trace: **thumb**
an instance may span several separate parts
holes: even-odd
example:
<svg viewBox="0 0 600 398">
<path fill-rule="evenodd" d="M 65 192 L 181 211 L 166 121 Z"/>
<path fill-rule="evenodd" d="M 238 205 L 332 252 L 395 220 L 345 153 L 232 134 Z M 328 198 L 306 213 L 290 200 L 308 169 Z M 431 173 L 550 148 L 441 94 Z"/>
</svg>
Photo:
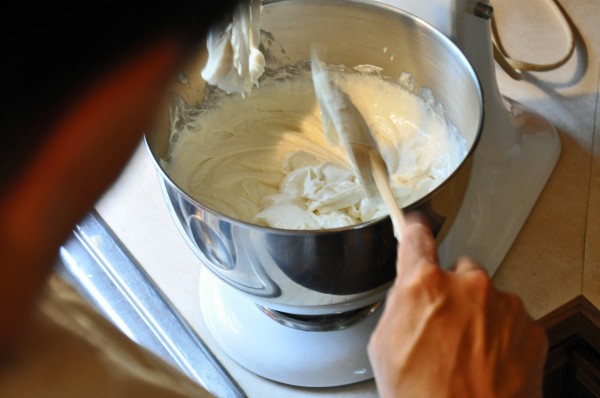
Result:
<svg viewBox="0 0 600 398">
<path fill-rule="evenodd" d="M 437 246 L 432 232 L 425 218 L 419 213 L 414 212 L 406 214 L 406 225 L 403 231 L 401 244 L 398 247 L 398 254 L 396 266 L 397 268 L 397 273 L 399 277 L 410 274 L 421 267 L 428 266 L 439 266 L 437 254 Z"/>
</svg>

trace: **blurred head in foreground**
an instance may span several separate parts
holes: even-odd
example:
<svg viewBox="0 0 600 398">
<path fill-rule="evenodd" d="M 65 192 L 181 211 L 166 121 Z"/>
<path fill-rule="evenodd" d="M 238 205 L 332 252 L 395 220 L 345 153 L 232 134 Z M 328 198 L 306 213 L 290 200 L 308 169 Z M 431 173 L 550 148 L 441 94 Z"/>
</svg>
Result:
<svg viewBox="0 0 600 398">
<path fill-rule="evenodd" d="M 180 66 L 202 44 L 210 27 L 226 18 L 236 1 L 214 2 L 193 1 L 155 7 L 146 5 L 142 8 L 121 2 L 117 6 L 78 4 L 63 8 L 52 4 L 15 3 L 1 25 L 3 66 L 2 81 L 3 102 L 0 111 L 0 143 L 3 149 L 0 167 L 0 226 L 0 249 L 4 258 L 0 278 L 0 351 L 7 349 L 18 336 L 58 253 L 58 249 L 77 221 L 86 214 L 121 171 L 150 124 Z"/>
</svg>

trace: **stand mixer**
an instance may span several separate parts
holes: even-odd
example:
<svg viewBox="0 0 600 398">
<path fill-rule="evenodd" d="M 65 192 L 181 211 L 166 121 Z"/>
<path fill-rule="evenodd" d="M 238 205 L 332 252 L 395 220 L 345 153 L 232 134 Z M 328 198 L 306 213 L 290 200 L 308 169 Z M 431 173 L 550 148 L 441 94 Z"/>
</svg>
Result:
<svg viewBox="0 0 600 398">
<path fill-rule="evenodd" d="M 543 118 L 529 111 L 521 105 L 501 96 L 495 75 L 490 24 L 485 18 L 488 7 L 481 2 L 466 0 L 444 0 L 419 3 L 399 0 L 391 0 L 387 3 L 414 13 L 435 26 L 448 36 L 461 48 L 477 72 L 485 97 L 485 114 L 484 131 L 473 160 L 473 169 L 463 203 L 451 229 L 438 249 L 442 267 L 449 267 L 460 255 L 469 255 L 478 261 L 491 275 L 495 273 L 519 232 L 553 170 L 560 154 L 561 146 L 558 135 L 553 125 Z M 482 15 L 478 17 L 474 15 L 477 8 Z"/>
<path fill-rule="evenodd" d="M 277 281 L 288 277 L 280 270 L 265 272 L 261 266 L 272 259 L 256 255 L 251 247 L 258 238 L 252 233 L 245 234 L 233 247 L 229 247 L 228 239 L 237 233 L 221 220 L 211 221 L 204 212 L 200 212 L 176 188 L 163 178 L 161 182 L 170 209 L 183 235 L 204 264 L 200 284 L 200 301 L 204 318 L 211 333 L 223 350 L 242 366 L 263 377 L 291 385 L 309 387 L 325 387 L 349 384 L 373 378 L 366 352 L 366 345 L 380 315 L 391 275 L 387 274 L 367 286 L 329 294 L 309 294 L 304 290 L 282 289 Z M 434 0 L 419 3 L 406 0 L 384 1 L 381 9 L 389 11 L 388 5 L 407 11 L 429 23 L 451 39 L 462 51 L 476 72 L 485 100 L 484 125 L 476 149 L 471 155 L 470 177 L 458 212 L 440 241 L 439 252 L 442 267 L 449 267 L 460 255 L 470 255 L 482 264 L 491 275 L 495 272 L 519 231 L 553 169 L 560 152 L 560 142 L 554 129 L 548 122 L 526 111 L 520 105 L 502 98 L 497 86 L 492 55 L 489 19 L 491 8 L 484 3 L 467 0 Z M 253 284 L 227 280 L 227 273 L 233 270 L 237 256 L 249 254 L 258 265 L 250 267 Z M 289 255 L 285 238 L 275 247 L 282 247 L 279 257 Z M 161 145 L 150 142 L 151 152 Z M 470 103 L 466 98 L 458 98 L 466 104 Z M 393 241 L 386 249 L 394 248 Z"/>
</svg>

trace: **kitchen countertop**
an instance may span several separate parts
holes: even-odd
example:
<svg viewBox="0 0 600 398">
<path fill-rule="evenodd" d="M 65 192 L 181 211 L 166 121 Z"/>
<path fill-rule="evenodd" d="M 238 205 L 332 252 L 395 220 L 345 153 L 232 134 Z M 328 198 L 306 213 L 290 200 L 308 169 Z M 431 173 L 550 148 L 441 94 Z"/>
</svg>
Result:
<svg viewBox="0 0 600 398">
<path fill-rule="evenodd" d="M 579 44 L 572 58 L 564 65 L 554 71 L 526 73 L 523 80 L 515 81 L 498 67 L 496 72 L 501 92 L 545 117 L 557 127 L 562 146 L 560 157 L 550 178 L 510 250 L 493 276 L 494 284 L 502 289 L 515 292 L 522 297 L 527 308 L 536 320 L 582 294 L 600 309 L 600 122 L 599 92 L 600 88 L 600 36 L 597 32 L 597 23 L 600 19 L 600 2 L 596 0 L 563 0 L 562 3 L 579 30 L 585 46 Z M 288 397 L 325 396 L 365 397 L 376 396 L 373 382 L 369 381 L 349 386 L 324 389 L 305 389 L 286 386 L 255 376 L 229 359 L 210 337 L 200 311 L 198 284 L 201 265 L 176 228 L 163 199 L 155 169 L 144 146 L 140 145 L 131 162 L 120 178 L 96 206 L 97 210 L 161 289 L 229 371 L 249 396 L 284 396 Z M 544 62 L 563 53 L 556 27 L 546 18 L 516 23 L 515 14 L 532 15 L 521 10 L 521 2 L 505 0 L 496 5 L 499 26 L 504 46 L 535 61 Z M 544 8 L 544 1 L 528 2 Z M 548 37 L 556 37 L 554 41 L 548 42 Z M 511 20 L 501 17 L 511 14 Z"/>
</svg>

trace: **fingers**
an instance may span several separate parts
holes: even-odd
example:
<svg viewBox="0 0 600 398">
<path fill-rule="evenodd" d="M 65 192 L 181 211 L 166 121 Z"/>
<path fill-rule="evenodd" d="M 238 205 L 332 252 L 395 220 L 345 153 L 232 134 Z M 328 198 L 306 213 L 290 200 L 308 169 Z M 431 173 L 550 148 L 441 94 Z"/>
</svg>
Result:
<svg viewBox="0 0 600 398">
<path fill-rule="evenodd" d="M 418 211 L 412 211 L 406 214 L 405 215 L 405 220 L 407 225 L 409 224 L 413 224 L 417 223 L 422 224 L 426 226 L 429 226 L 429 222 L 427 218 L 422 212 Z"/>
<path fill-rule="evenodd" d="M 400 276 L 405 276 L 424 266 L 439 266 L 439 260 L 437 256 L 437 246 L 432 232 L 428 225 L 427 219 L 420 213 L 416 211 L 405 215 L 406 225 L 403 234 L 401 243 L 398 248 L 397 273 Z M 451 271 L 460 274 L 476 271 L 481 273 L 487 275 L 486 270 L 469 257 L 461 257 Z"/>
<path fill-rule="evenodd" d="M 466 257 L 461 257 L 457 262 L 454 268 L 454 272 L 459 273 L 464 273 L 474 271 L 481 271 L 485 272 L 485 271 L 480 265 L 470 258 Z"/>
<path fill-rule="evenodd" d="M 437 249 L 436 243 L 432 233 L 426 223 L 425 219 L 418 213 L 410 213 L 406 215 L 406 224 L 402 238 L 402 242 L 399 246 L 398 251 L 397 270 L 398 276 L 409 274 L 415 270 L 422 266 L 438 266 Z"/>
</svg>

